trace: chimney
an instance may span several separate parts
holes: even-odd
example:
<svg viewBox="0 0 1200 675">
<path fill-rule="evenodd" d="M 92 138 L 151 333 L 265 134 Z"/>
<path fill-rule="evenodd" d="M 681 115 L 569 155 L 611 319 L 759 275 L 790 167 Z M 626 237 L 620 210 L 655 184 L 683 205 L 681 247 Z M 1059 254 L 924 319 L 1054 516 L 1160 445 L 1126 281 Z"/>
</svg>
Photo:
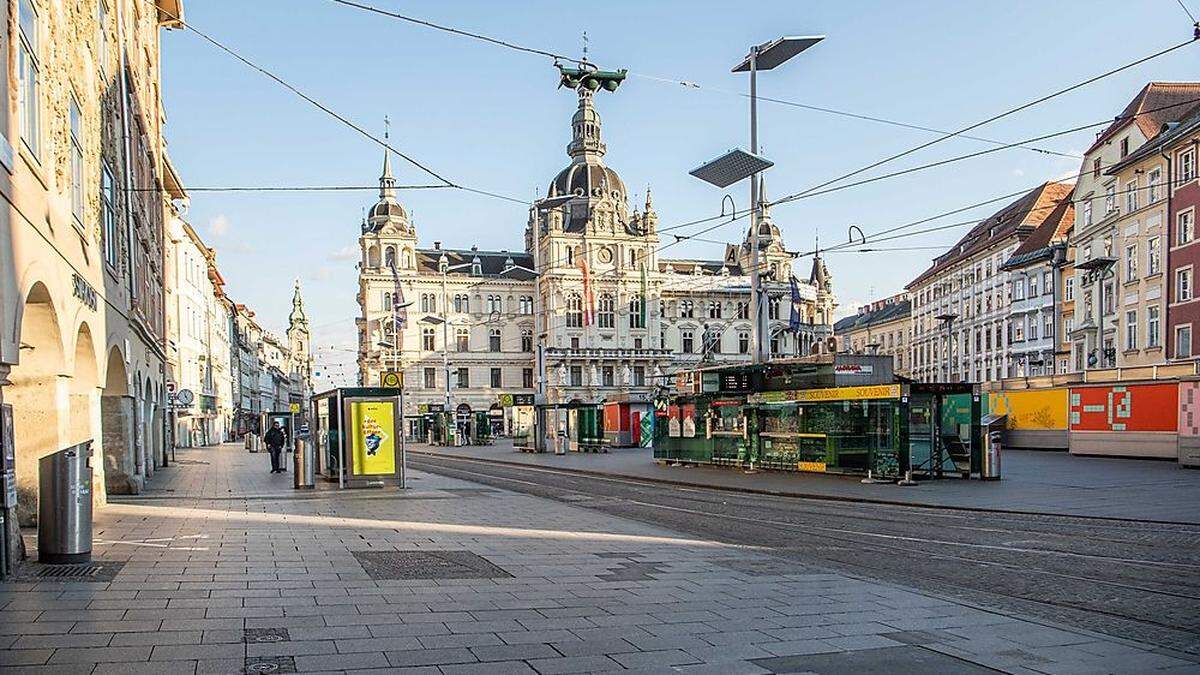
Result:
<svg viewBox="0 0 1200 675">
<path fill-rule="evenodd" d="M 441 242 L 439 241 L 434 241 L 434 250 L 441 250 Z"/>
</svg>

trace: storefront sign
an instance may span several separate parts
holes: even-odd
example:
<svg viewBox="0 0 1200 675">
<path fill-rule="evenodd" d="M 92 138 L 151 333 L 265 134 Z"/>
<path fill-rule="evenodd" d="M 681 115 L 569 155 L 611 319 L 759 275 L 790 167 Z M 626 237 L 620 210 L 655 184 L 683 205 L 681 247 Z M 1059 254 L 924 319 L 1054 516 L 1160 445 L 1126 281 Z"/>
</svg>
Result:
<svg viewBox="0 0 1200 675">
<path fill-rule="evenodd" d="M 871 374 L 874 366 L 866 364 L 838 364 L 834 366 L 834 373 L 840 375 L 860 375 Z"/>
<path fill-rule="evenodd" d="M 96 291 L 79 273 L 74 273 L 72 277 L 73 285 L 73 296 L 78 299 L 85 305 L 91 309 L 96 311 L 98 296 Z"/>
<path fill-rule="evenodd" d="M 710 405 L 710 407 L 717 407 L 738 406 L 742 404 L 742 402 L 738 400 L 719 400 L 713 401 Z"/>
<path fill-rule="evenodd" d="M 764 392 L 749 397 L 749 403 L 774 403 L 794 401 L 800 402 L 882 399 L 897 398 L 901 395 L 901 385 L 897 384 L 890 385 L 875 385 L 775 392 Z"/>
<path fill-rule="evenodd" d="M 802 461 L 797 464 L 798 471 L 811 472 L 826 472 L 826 462 L 806 461 Z"/>
<path fill-rule="evenodd" d="M 349 406 L 352 461 L 351 469 L 355 476 L 382 475 L 395 474 L 395 403 L 391 401 L 350 401 Z"/>
</svg>

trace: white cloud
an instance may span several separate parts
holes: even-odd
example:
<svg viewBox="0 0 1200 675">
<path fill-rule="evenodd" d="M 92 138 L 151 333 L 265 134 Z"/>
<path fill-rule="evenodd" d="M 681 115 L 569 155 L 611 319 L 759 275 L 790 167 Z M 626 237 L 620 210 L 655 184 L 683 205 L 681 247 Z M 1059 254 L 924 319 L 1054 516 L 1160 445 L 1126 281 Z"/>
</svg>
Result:
<svg viewBox="0 0 1200 675">
<path fill-rule="evenodd" d="M 329 255 L 328 258 L 330 261 L 341 262 L 357 260 L 361 255 L 358 247 L 353 245 L 346 245 Z"/>
<path fill-rule="evenodd" d="M 210 233 L 217 237 L 223 237 L 228 233 L 230 226 L 230 222 L 227 216 L 223 214 L 219 214 L 210 221 L 208 225 L 208 229 Z"/>
</svg>

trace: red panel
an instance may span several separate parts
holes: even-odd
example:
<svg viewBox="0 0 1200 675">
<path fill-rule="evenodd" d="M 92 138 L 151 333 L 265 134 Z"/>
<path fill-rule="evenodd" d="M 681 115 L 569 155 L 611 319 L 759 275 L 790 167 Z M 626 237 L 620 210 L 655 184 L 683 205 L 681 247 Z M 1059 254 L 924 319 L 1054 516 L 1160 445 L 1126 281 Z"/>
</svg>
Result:
<svg viewBox="0 0 1200 675">
<path fill-rule="evenodd" d="M 1070 431 L 1124 431 L 1173 432 L 1177 430 L 1178 416 L 1178 384 L 1162 384 L 1071 388 L 1070 393 Z"/>
<path fill-rule="evenodd" d="M 620 427 L 618 428 L 622 431 L 630 431 L 630 406 L 627 404 L 619 404 L 618 411 Z"/>
<path fill-rule="evenodd" d="M 604 407 L 604 425 L 607 430 L 619 430 L 618 417 L 620 404 L 616 403 L 606 403 Z"/>
</svg>

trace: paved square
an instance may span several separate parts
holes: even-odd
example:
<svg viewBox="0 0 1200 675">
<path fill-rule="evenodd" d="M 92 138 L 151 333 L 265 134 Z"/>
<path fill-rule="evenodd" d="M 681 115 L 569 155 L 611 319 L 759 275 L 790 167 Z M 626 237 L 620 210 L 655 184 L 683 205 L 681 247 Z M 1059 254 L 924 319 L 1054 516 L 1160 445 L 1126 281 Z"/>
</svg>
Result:
<svg viewBox="0 0 1200 675">
<path fill-rule="evenodd" d="M 413 474 L 409 491 L 291 492 L 289 475 L 267 475 L 264 456 L 224 446 L 178 453 L 188 460 L 158 474 L 153 493 L 115 502 L 97 510 L 95 557 L 124 565 L 111 581 L 56 581 L 26 578 L 0 586 L 0 672 L 9 673 L 237 673 L 254 672 L 569 673 L 627 671 L 643 673 L 900 672 L 982 672 L 986 669 L 1018 673 L 1135 672 L 1200 672 L 1190 657 L 944 600 L 897 586 L 778 561 L 755 550 L 695 538 L 568 504 L 425 474 Z M 379 561 L 403 552 L 400 574 L 380 574 Z M 425 577 L 416 577 L 429 560 L 438 561 Z"/>
</svg>

